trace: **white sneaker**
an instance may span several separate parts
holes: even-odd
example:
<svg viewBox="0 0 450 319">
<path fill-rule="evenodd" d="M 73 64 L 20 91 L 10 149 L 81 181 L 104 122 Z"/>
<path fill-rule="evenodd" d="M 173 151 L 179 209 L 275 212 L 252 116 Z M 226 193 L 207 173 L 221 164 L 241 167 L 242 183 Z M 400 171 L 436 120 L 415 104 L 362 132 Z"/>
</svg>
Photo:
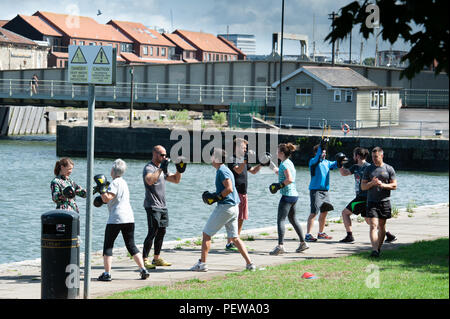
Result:
<svg viewBox="0 0 450 319">
<path fill-rule="evenodd" d="M 208 271 L 208 269 L 206 263 L 204 263 L 199 260 L 194 266 L 189 269 L 192 271 L 204 272 Z"/>
<path fill-rule="evenodd" d="M 283 246 L 280 246 L 278 245 L 268 254 L 273 255 L 277 255 L 286 253 L 286 251 Z"/>
<path fill-rule="evenodd" d="M 256 266 L 252 263 L 246 265 L 246 270 L 251 271 L 256 271 Z"/>
</svg>

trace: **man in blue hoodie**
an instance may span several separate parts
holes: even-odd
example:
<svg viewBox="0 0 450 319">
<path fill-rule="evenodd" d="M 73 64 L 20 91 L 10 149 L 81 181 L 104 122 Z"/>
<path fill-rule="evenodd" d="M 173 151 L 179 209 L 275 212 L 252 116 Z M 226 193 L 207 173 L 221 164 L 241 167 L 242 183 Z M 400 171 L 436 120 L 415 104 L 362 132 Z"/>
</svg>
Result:
<svg viewBox="0 0 450 319">
<path fill-rule="evenodd" d="M 329 189 L 329 171 L 338 168 L 338 163 L 335 161 L 328 161 L 326 158 L 326 147 L 328 142 L 328 138 L 323 138 L 319 145 L 314 146 L 315 156 L 309 161 L 309 165 L 311 177 L 310 186 L 309 184 L 311 208 L 307 223 L 307 233 L 305 237 L 305 241 L 310 242 L 314 242 L 318 239 L 331 239 L 332 237 L 327 235 L 324 231 L 327 213 L 335 208 L 331 204 L 328 191 Z M 313 228 L 315 217 L 319 212 L 319 230 L 318 237 L 314 238 L 311 234 L 312 226 Z"/>
</svg>

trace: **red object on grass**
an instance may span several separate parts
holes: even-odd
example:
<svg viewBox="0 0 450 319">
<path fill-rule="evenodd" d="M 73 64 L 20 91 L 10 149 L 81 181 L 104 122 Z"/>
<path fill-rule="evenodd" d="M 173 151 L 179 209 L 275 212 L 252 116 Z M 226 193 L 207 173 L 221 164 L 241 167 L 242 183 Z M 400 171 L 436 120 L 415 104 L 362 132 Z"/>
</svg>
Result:
<svg viewBox="0 0 450 319">
<path fill-rule="evenodd" d="M 307 272 L 305 272 L 302 276 L 303 279 L 315 279 L 317 278 L 314 274 Z"/>
</svg>

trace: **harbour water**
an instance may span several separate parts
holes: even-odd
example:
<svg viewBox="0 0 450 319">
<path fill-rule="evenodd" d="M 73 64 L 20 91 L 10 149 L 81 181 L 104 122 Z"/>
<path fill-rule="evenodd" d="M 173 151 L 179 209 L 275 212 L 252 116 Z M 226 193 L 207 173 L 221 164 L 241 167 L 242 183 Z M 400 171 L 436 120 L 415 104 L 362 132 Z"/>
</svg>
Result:
<svg viewBox="0 0 450 319">
<path fill-rule="evenodd" d="M 57 158 L 55 150 L 56 138 L 52 136 L 29 136 L 0 139 L 0 264 L 39 258 L 40 254 L 41 215 L 46 212 L 55 208 L 50 196 L 50 181 L 54 178 L 53 169 Z M 213 208 L 204 204 L 201 198 L 202 192 L 206 190 L 214 191 L 215 170 L 211 165 L 201 164 L 189 164 L 180 184 L 167 183 L 167 200 L 170 222 L 166 235 L 167 240 L 199 236 Z M 405 207 L 409 204 L 424 205 L 449 202 L 449 173 L 430 173 L 397 171 L 398 189 L 392 192 L 392 203 L 397 207 Z M 280 194 L 272 195 L 267 188 L 270 184 L 277 181 L 277 177 L 268 168 L 264 168 L 256 175 L 249 174 L 249 219 L 244 224 L 244 229 L 267 227 L 276 225 L 277 208 Z M 128 168 L 123 178 L 129 183 L 130 199 L 136 222 L 135 238 L 138 245 L 142 244 L 147 232 L 146 214 L 143 207 L 144 189 L 142 178 L 142 170 L 148 160 L 126 160 Z M 349 201 L 354 198 L 354 177 L 341 177 L 338 171 L 332 171 L 330 193 L 335 210 L 328 215 L 336 218 Z M 309 170 L 305 167 L 297 167 L 296 184 L 300 197 L 297 207 L 297 217 L 304 222 L 309 214 Z M 93 250 L 101 250 L 103 246 L 103 239 L 108 213 L 106 205 L 93 210 L 92 245 Z M 79 185 L 86 186 L 86 158 L 72 158 L 75 163 L 72 177 Z M 108 179 L 113 159 L 95 158 L 94 174 L 104 173 Z M 77 203 L 80 209 L 81 235 L 83 241 L 85 233 L 84 229 L 86 205 L 84 199 L 78 198 Z M 123 241 L 119 235 L 115 247 L 124 247 Z M 176 167 L 172 165 L 168 169 L 174 173 Z"/>
</svg>

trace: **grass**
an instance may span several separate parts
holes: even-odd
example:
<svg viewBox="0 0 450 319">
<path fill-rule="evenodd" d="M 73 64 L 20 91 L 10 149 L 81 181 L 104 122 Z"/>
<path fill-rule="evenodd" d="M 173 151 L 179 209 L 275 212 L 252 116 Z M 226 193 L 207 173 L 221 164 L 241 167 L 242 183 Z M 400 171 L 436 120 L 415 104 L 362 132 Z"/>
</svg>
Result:
<svg viewBox="0 0 450 319">
<path fill-rule="evenodd" d="M 379 259 L 370 259 L 367 252 L 360 253 L 346 257 L 325 259 L 312 259 L 281 265 L 268 267 L 264 270 L 253 272 L 244 271 L 214 278 L 210 280 L 193 279 L 167 286 L 146 287 L 142 289 L 114 294 L 109 298 L 151 299 L 155 298 L 168 299 L 211 299 L 215 298 L 246 299 L 276 299 L 280 298 L 293 299 L 305 298 L 312 299 L 374 299 L 449 298 L 449 238 L 443 238 L 433 241 L 423 241 L 391 250 L 384 250 Z M 304 272 L 310 272 L 319 277 L 315 280 L 308 280 L 300 278 Z"/>
</svg>

